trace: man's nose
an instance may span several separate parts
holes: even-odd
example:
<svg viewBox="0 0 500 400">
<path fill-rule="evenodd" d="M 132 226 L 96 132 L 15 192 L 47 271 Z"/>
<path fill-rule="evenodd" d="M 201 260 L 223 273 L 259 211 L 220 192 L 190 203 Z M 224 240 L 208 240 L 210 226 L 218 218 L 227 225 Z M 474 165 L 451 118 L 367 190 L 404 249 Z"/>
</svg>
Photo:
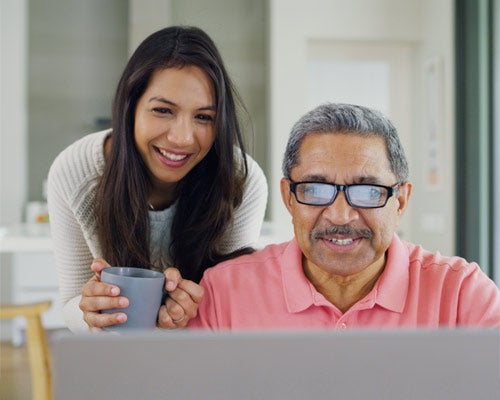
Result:
<svg viewBox="0 0 500 400">
<path fill-rule="evenodd" d="M 349 223 L 358 218 L 359 214 L 357 209 L 353 208 L 348 202 L 344 191 L 339 191 L 333 203 L 325 207 L 322 215 L 335 225 L 345 225 Z"/>
</svg>

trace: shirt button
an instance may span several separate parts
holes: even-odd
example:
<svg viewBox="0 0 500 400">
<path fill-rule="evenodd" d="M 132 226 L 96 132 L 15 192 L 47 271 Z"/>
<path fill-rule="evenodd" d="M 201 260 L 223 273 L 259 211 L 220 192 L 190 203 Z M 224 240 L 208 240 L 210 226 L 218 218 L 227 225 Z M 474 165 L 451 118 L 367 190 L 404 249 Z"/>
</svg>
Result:
<svg viewBox="0 0 500 400">
<path fill-rule="evenodd" d="M 346 330 L 347 328 L 347 324 L 345 323 L 341 323 L 340 328 L 342 330 Z"/>
</svg>

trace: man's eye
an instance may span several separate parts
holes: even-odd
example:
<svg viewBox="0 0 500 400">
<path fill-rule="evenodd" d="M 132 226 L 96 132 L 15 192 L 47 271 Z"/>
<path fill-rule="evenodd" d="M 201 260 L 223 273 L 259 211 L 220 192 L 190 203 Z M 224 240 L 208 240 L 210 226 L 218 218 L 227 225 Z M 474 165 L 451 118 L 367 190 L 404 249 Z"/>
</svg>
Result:
<svg viewBox="0 0 500 400">
<path fill-rule="evenodd" d="M 377 199 L 381 197 L 382 195 L 381 190 L 380 188 L 372 187 L 369 192 L 369 197 L 372 199 Z"/>
</svg>

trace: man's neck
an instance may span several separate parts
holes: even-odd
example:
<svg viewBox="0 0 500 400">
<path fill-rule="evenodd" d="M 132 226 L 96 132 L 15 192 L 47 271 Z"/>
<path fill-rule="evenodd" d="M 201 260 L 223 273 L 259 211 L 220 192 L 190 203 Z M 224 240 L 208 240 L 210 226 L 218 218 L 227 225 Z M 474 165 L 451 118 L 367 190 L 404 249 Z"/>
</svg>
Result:
<svg viewBox="0 0 500 400">
<path fill-rule="evenodd" d="M 320 270 L 316 267 L 314 271 L 305 267 L 304 271 L 307 277 L 319 293 L 321 293 L 327 300 L 333 304 L 343 313 L 350 309 L 354 304 L 366 296 L 373 288 L 376 282 L 384 270 L 385 264 L 385 259 L 380 263 L 376 263 L 369 266 L 363 270 L 355 274 L 351 275 L 343 276 L 331 274 Z"/>
</svg>

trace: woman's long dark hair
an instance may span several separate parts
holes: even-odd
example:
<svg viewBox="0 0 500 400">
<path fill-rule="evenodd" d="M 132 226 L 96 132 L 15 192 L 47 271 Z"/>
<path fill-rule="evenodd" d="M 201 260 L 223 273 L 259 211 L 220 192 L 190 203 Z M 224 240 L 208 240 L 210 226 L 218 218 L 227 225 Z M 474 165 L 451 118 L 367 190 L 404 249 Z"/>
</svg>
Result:
<svg viewBox="0 0 500 400">
<path fill-rule="evenodd" d="M 97 192 L 96 211 L 98 230 L 103 257 L 113 265 L 124 265 L 151 268 L 150 253 L 150 228 L 147 201 L 149 186 L 148 170 L 135 145 L 134 138 L 134 118 L 137 102 L 145 91 L 154 72 L 161 69 L 195 66 L 205 71 L 212 81 L 216 97 L 215 140 L 208 154 L 177 185 L 178 204 L 171 231 L 172 242 L 170 251 L 175 266 L 179 268 L 183 277 L 198 282 L 206 268 L 229 256 L 218 251 L 222 234 L 233 221 L 233 211 L 242 201 L 243 185 L 247 175 L 247 166 L 241 129 L 237 114 L 243 107 L 234 89 L 215 44 L 205 32 L 197 27 L 167 27 L 151 35 L 142 42 L 130 59 L 119 82 L 113 103 L 112 126 L 112 145 Z M 241 155 L 235 154 L 235 145 L 241 150 Z M 237 253 L 247 252 L 247 248 Z"/>
</svg>

